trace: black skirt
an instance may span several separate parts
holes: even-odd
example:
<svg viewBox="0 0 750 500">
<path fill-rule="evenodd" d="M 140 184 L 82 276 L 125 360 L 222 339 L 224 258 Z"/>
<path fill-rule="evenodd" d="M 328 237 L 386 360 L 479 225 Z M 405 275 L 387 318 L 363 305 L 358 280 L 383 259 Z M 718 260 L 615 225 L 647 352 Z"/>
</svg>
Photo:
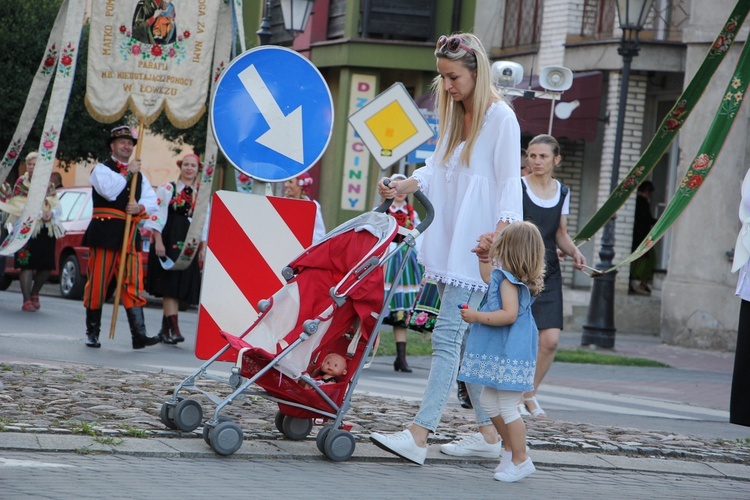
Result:
<svg viewBox="0 0 750 500">
<path fill-rule="evenodd" d="M 155 253 L 155 245 L 152 244 L 149 253 L 146 284 L 145 288 L 148 293 L 156 297 L 166 297 L 175 298 L 192 305 L 198 304 L 200 296 L 201 278 L 201 273 L 198 256 L 196 255 L 187 269 L 176 271 L 164 270 Z M 170 210 L 167 221 L 162 234 L 162 238 L 167 256 L 175 262 L 178 258 L 191 221 L 185 216 L 177 214 Z"/>
<path fill-rule="evenodd" d="M 539 330 L 551 328 L 563 329 L 563 309 L 562 278 L 559 268 L 556 273 L 551 276 L 544 277 L 544 289 L 536 298 L 532 305 L 532 313 Z"/>
<path fill-rule="evenodd" d="M 730 422 L 737 425 L 750 426 L 750 384 L 750 302 L 743 300 L 741 304 L 736 347 L 732 385 L 730 400 Z"/>
<path fill-rule="evenodd" d="M 55 261 L 55 250 L 56 238 L 49 236 L 47 227 L 43 226 L 37 235 L 29 240 L 23 248 L 15 253 L 15 259 L 14 263 L 15 267 L 24 270 L 53 270 L 56 268 Z"/>
</svg>

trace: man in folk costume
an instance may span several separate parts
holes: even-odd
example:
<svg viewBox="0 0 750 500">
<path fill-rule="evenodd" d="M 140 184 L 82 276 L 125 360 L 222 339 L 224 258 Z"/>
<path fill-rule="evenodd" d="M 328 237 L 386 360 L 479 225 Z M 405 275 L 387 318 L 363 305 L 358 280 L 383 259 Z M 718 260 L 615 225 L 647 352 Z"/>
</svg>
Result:
<svg viewBox="0 0 750 500">
<path fill-rule="evenodd" d="M 138 221 L 157 211 L 158 207 L 156 195 L 147 178 L 140 171 L 141 163 L 139 158 L 129 161 L 137 140 L 128 126 L 120 126 L 112 129 L 108 142 L 111 153 L 111 158 L 95 166 L 90 175 L 90 181 L 92 185 L 93 215 L 83 239 L 83 245 L 90 248 L 87 274 L 88 278 L 84 293 L 84 306 L 86 310 L 86 346 L 96 348 L 100 347 L 99 337 L 101 324 L 102 305 L 105 301 L 107 289 L 119 266 L 124 235 L 126 214 L 132 214 L 121 293 L 122 302 L 125 307 L 131 333 L 133 349 L 139 349 L 159 343 L 159 338 L 147 336 L 143 311 L 146 300 L 143 296 L 143 280 L 141 263 L 138 253 L 141 244 L 138 229 Z M 134 202 L 129 202 L 132 175 L 138 176 Z"/>
</svg>

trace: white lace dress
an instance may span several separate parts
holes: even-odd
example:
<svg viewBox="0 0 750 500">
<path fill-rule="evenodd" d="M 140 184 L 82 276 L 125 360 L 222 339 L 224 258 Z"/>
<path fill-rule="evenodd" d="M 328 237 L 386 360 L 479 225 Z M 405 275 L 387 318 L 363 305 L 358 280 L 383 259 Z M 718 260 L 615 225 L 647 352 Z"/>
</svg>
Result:
<svg viewBox="0 0 750 500">
<path fill-rule="evenodd" d="M 427 277 L 450 285 L 486 291 L 488 285 L 481 279 L 476 256 L 470 250 L 476 246 L 477 238 L 482 234 L 494 231 L 499 221 L 512 222 L 522 220 L 522 192 L 520 176 L 520 130 L 516 116 L 506 103 L 500 102 L 492 104 L 486 114 L 480 134 L 475 144 L 468 167 L 459 163 L 464 143 L 460 144 L 446 163 L 438 164 L 436 160 L 440 157 L 440 150 L 426 160 L 426 165 L 414 172 L 413 177 L 417 180 L 419 187 L 435 206 L 435 219 L 424 235 L 419 254 L 419 261 L 424 265 Z"/>
</svg>

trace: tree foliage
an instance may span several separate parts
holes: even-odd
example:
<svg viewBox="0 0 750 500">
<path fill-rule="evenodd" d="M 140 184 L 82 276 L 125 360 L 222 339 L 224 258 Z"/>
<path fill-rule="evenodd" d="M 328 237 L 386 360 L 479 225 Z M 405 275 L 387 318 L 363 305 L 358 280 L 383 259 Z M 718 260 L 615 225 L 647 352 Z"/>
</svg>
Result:
<svg viewBox="0 0 750 500">
<path fill-rule="evenodd" d="M 0 87 L 0 115 L 4 117 L 6 126 L 0 127 L 0 155 L 8 147 L 15 132 L 33 80 L 40 63 L 45 55 L 47 42 L 63 0 L 37 0 L 33 2 L 0 1 L 0 72 L 3 76 L 3 83 Z M 97 122 L 89 114 L 85 107 L 86 78 L 89 28 L 88 24 L 83 27 L 79 48 L 75 75 L 57 150 L 57 158 L 66 170 L 72 163 L 100 158 L 107 153 L 106 140 L 110 130 L 119 123 L 109 124 Z M 195 126 L 185 130 L 175 129 L 163 114 L 150 128 L 151 132 L 158 133 L 179 145 L 187 145 L 199 152 L 204 148 L 206 131 L 206 115 Z M 38 149 L 54 80 L 50 84 L 21 156 L 22 159 L 28 152 Z M 128 115 L 119 122 L 128 123 Z"/>
</svg>

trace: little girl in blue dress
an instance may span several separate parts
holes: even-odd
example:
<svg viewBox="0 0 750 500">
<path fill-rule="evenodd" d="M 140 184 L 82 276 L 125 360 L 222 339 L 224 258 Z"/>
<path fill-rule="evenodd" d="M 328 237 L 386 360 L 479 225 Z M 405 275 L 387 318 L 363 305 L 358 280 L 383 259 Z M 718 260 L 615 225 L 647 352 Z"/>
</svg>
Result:
<svg viewBox="0 0 750 500">
<path fill-rule="evenodd" d="M 521 393 L 533 388 L 538 346 L 538 332 L 531 310 L 531 304 L 542 289 L 545 264 L 545 246 L 539 230 L 531 222 L 515 222 L 506 227 L 495 239 L 490 250 L 490 262 L 479 264 L 482 277 L 489 285 L 485 303 L 477 311 L 460 304 L 462 319 L 472 325 L 465 353 L 461 364 L 458 380 L 483 385 L 480 401 L 481 406 L 488 414 L 501 437 L 504 447 L 499 465 L 495 470 L 494 479 L 506 482 L 515 482 L 533 473 L 536 469 L 527 454 L 525 425 L 518 410 L 518 401 Z"/>
</svg>

